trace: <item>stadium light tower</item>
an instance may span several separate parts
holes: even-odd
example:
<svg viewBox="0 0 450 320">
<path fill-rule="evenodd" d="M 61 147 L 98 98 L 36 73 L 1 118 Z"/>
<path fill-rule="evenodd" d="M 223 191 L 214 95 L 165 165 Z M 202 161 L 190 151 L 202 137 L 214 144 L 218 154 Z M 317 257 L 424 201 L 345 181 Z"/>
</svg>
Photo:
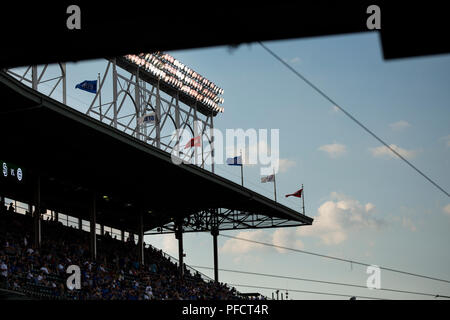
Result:
<svg viewBox="0 0 450 320">
<path fill-rule="evenodd" d="M 170 153 L 179 142 L 171 136 L 176 129 L 188 129 L 193 137 L 202 136 L 202 140 L 209 141 L 210 151 L 204 152 L 204 144 L 201 145 L 201 160 L 197 154 L 197 147 L 193 150 L 191 156 L 195 155 L 193 163 L 202 167 L 213 157 L 214 146 L 212 134 L 214 125 L 213 118 L 224 111 L 223 89 L 168 54 L 161 52 L 153 53 L 129 54 L 109 60 L 97 93 L 94 97 L 86 113 L 91 116 L 114 127 Z M 105 82 L 112 77 L 113 90 L 112 101 L 100 105 L 96 102 L 99 98 Z M 155 121 L 150 124 L 139 121 L 151 113 L 155 115 Z M 211 160 L 211 171 L 214 172 L 214 162 Z M 126 106 L 126 100 L 131 104 L 131 108 Z"/>
</svg>

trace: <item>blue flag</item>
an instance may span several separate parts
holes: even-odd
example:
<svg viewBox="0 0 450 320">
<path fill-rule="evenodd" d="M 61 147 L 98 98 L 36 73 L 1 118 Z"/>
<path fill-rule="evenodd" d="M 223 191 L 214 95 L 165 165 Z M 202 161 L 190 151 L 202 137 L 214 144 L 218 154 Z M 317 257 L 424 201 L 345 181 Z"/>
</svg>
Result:
<svg viewBox="0 0 450 320">
<path fill-rule="evenodd" d="M 91 80 L 93 81 L 86 80 L 76 85 L 75 89 L 76 88 L 93 93 L 97 93 L 97 80 Z"/>
<path fill-rule="evenodd" d="M 242 158 L 241 156 L 237 156 L 232 158 L 227 158 L 227 161 L 226 161 L 228 165 L 241 166 L 242 166 Z"/>
</svg>

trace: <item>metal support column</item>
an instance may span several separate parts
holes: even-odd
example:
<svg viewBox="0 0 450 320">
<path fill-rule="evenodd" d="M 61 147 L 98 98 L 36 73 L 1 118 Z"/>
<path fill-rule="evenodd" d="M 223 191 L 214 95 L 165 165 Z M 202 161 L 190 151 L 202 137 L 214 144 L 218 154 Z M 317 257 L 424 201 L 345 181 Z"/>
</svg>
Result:
<svg viewBox="0 0 450 320">
<path fill-rule="evenodd" d="M 116 63 L 116 59 L 114 58 L 112 64 L 113 62 L 113 73 L 112 71 L 113 77 L 113 127 L 116 128 L 117 128 L 117 119 L 118 115 L 117 104 L 117 95 L 118 97 L 117 90 L 117 83 L 118 81 Z"/>
<path fill-rule="evenodd" d="M 155 124 L 156 128 L 156 146 L 157 148 L 161 148 L 161 126 L 162 122 L 161 121 L 162 117 L 161 110 L 161 99 L 159 87 L 160 81 L 160 77 L 158 80 L 156 91 L 156 120 Z"/>
<path fill-rule="evenodd" d="M 214 134 L 214 125 L 213 118 L 214 118 L 213 114 L 211 114 L 210 119 L 210 125 L 211 149 L 211 170 L 213 174 L 214 172 L 215 164 L 215 158 L 214 139 L 215 141 Z"/>
<path fill-rule="evenodd" d="M 36 183 L 35 196 L 35 209 L 33 215 L 33 222 L 34 240 L 34 244 L 35 248 L 40 248 L 41 244 L 41 222 L 40 218 L 41 208 L 41 201 L 40 196 L 41 190 L 41 179 L 38 175 Z"/>
<path fill-rule="evenodd" d="M 141 104 L 140 95 L 139 72 L 139 68 L 138 68 L 135 75 L 136 79 L 135 90 L 135 95 L 136 113 L 137 111 L 136 118 L 136 138 L 139 140 L 141 140 L 141 130 L 138 119 L 142 116 L 141 111 Z"/>
<path fill-rule="evenodd" d="M 184 263 L 183 241 L 183 228 L 182 223 L 181 221 L 177 223 L 177 225 L 175 234 L 177 241 L 178 239 L 179 255 L 179 271 L 180 279 L 183 279 L 184 275 Z"/>
<path fill-rule="evenodd" d="M 97 256 L 96 235 L 96 199 L 95 194 L 92 194 L 92 197 L 90 205 L 90 246 L 91 258 L 92 260 L 96 260 Z"/>
<path fill-rule="evenodd" d="M 33 90 L 37 90 L 38 86 L 38 76 L 37 65 L 33 65 L 32 68 L 32 88 Z"/>
<path fill-rule="evenodd" d="M 139 231 L 138 238 L 139 236 L 138 247 L 138 254 L 139 262 L 142 266 L 143 265 L 145 264 L 144 257 L 144 232 L 143 215 L 141 211 L 139 218 Z"/>
<path fill-rule="evenodd" d="M 66 64 L 65 62 L 61 62 L 60 65 L 62 73 L 62 100 L 64 105 L 68 104 L 67 103 L 67 94 L 66 77 Z"/>
<path fill-rule="evenodd" d="M 214 279 L 217 284 L 219 282 L 218 269 L 218 249 L 217 238 L 219 234 L 218 223 L 218 209 L 215 209 L 215 213 L 213 217 L 213 222 L 211 230 L 211 233 L 213 237 L 213 244 L 214 264 Z"/>
</svg>

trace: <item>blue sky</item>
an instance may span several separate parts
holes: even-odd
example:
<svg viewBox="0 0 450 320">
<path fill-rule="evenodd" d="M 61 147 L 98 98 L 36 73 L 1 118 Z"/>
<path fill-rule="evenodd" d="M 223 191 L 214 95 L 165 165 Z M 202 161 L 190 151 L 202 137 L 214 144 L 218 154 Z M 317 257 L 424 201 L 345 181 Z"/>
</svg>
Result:
<svg viewBox="0 0 450 320">
<path fill-rule="evenodd" d="M 284 159 L 285 168 L 277 176 L 277 189 L 280 202 L 298 210 L 301 200 L 282 196 L 297 190 L 304 183 L 306 214 L 315 218 L 314 226 L 279 230 L 226 232 L 228 234 L 399 269 L 450 280 L 450 252 L 447 247 L 450 241 L 450 199 L 400 160 L 392 156 L 374 139 L 256 44 L 231 49 L 222 47 L 170 52 L 176 58 L 213 81 L 225 90 L 225 112 L 215 117 L 215 127 L 224 131 L 231 128 L 280 129 L 280 158 Z M 448 192 L 450 188 L 450 55 L 444 55 L 384 61 L 377 32 L 272 42 L 266 44 L 344 108 L 407 158 Z M 364 268 L 320 258 L 251 245 L 219 237 L 220 267 L 224 268 L 365 285 L 367 276 Z M 420 296 L 275 279 L 221 272 L 219 280 L 237 284 L 244 284 L 398 299 L 427 298 Z M 91 94 L 74 89 L 75 84 L 84 80 L 94 80 L 106 65 L 102 60 L 68 64 L 68 104 L 82 111 L 86 110 L 85 102 L 92 98 Z M 382 287 L 450 295 L 450 285 L 433 281 L 404 276 L 382 271 Z M 186 264 L 213 266 L 212 237 L 208 234 L 186 234 L 185 239 Z M 245 182 L 247 186 L 269 197 L 273 197 L 272 184 L 260 184 L 259 166 L 245 167 Z M 173 236 L 148 236 L 145 240 L 177 257 L 177 245 Z M 241 181 L 239 168 L 223 166 L 217 167 L 217 173 L 237 182 Z M 291 299 L 334 299 L 330 296 L 289 292 Z M 237 287 L 243 292 L 258 291 L 270 296 L 272 291 Z M 199 269 L 212 277 L 212 271 Z"/>
</svg>

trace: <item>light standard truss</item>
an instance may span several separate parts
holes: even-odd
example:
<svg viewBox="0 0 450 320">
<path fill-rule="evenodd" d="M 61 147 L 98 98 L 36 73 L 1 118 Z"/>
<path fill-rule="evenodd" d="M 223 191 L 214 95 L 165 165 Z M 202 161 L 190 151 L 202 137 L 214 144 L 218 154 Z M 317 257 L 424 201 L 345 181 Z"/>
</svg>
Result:
<svg viewBox="0 0 450 320">
<path fill-rule="evenodd" d="M 34 90 L 39 91 L 54 99 L 66 104 L 67 100 L 66 79 L 66 64 L 63 62 L 55 64 L 59 67 L 56 76 L 52 75 L 48 68 L 50 64 L 41 65 L 37 66 L 37 65 L 28 66 L 23 68 L 5 69 L 4 71 L 15 78 L 19 81 L 33 88 Z M 54 96 L 55 90 L 60 89 L 61 95 L 59 98 Z M 45 85 L 49 91 L 43 91 L 42 85 Z"/>
<path fill-rule="evenodd" d="M 179 142 L 178 137 L 175 133 L 177 129 L 182 129 L 189 133 L 192 138 L 199 136 L 206 142 L 201 144 L 201 152 L 195 148 L 187 150 L 190 162 L 199 165 L 204 168 L 205 163 L 213 163 L 211 160 L 213 147 L 212 131 L 214 114 L 204 115 L 198 112 L 195 106 L 188 106 L 180 101 L 178 91 L 171 95 L 160 90 L 159 83 L 153 84 L 143 80 L 140 74 L 147 71 L 138 68 L 134 71 L 125 70 L 117 66 L 115 58 L 108 61 L 104 74 L 100 80 L 99 88 L 86 113 L 99 120 L 140 140 L 159 148 L 164 151 L 171 153 Z M 104 93 L 103 89 L 109 77 L 112 77 L 112 101 L 101 103 L 101 95 Z M 155 113 L 155 123 L 146 123 L 139 120 L 150 113 Z M 210 167 L 214 172 L 214 164 Z"/>
<path fill-rule="evenodd" d="M 174 91 L 169 94 L 160 89 L 160 81 L 152 83 L 143 79 L 149 79 L 150 75 L 146 70 L 138 67 L 125 69 L 117 65 L 117 59 L 108 59 L 104 73 L 99 75 L 97 91 L 91 100 L 86 114 L 96 119 L 166 152 L 171 153 L 176 146 L 180 149 L 181 159 L 204 168 L 207 163 L 211 164 L 210 168 L 214 173 L 214 141 L 213 137 L 214 117 L 217 113 L 211 112 L 210 116 L 197 111 L 197 104 L 188 105 L 180 101 L 180 91 Z M 58 63 L 60 74 L 51 78 L 45 78 L 49 65 L 34 66 L 4 70 L 20 81 L 45 94 L 67 105 L 66 74 L 66 63 Z M 175 134 L 178 129 L 185 130 L 192 138 L 201 136 L 201 147 L 186 149 L 180 145 L 179 135 Z M 154 123 L 146 123 L 139 120 L 150 113 L 154 113 L 156 119 Z M 54 96 L 55 90 L 60 87 L 61 94 L 59 98 Z M 49 92 L 44 92 L 42 87 L 43 83 L 50 88 Z M 119 57 L 118 59 L 123 62 L 123 58 Z"/>
</svg>

